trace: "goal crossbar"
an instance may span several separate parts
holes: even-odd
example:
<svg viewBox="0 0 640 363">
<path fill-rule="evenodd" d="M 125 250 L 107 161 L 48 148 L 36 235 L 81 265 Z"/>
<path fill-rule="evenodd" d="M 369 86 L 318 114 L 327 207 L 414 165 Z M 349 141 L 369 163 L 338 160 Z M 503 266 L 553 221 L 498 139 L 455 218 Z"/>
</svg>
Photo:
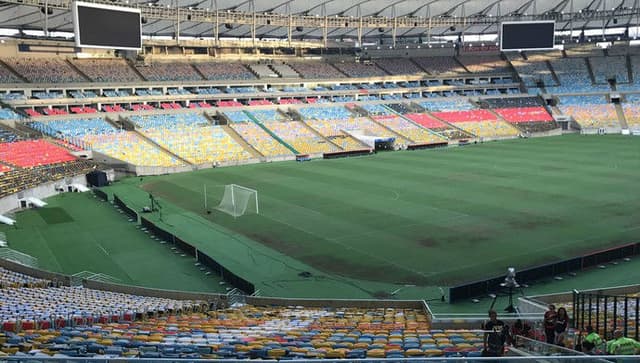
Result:
<svg viewBox="0 0 640 363">
<path fill-rule="evenodd" d="M 257 190 L 234 184 L 225 185 L 225 189 L 223 197 L 216 209 L 232 215 L 236 217 L 243 215 L 248 211 L 259 215 L 258 193 Z M 256 209 L 250 209 L 250 207 L 254 207 Z"/>
</svg>

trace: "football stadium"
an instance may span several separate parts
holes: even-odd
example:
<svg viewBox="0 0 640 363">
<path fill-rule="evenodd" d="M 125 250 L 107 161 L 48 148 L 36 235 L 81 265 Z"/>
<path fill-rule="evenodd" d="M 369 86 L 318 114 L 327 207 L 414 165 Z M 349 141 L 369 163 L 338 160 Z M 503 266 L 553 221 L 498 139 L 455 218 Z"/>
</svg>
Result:
<svg viewBox="0 0 640 363">
<path fill-rule="evenodd" d="M 640 5 L 637 0 L 300 0 L 195 0 L 0 0 L 0 362 L 213 361 L 263 360 L 395 362 L 639 362 L 640 356 L 640 39 Z"/>
</svg>

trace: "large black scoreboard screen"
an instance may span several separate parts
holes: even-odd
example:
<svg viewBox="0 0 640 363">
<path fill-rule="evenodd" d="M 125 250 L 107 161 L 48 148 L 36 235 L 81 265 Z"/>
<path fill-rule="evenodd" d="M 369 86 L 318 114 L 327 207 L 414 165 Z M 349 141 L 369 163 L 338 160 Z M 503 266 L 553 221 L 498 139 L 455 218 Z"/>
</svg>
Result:
<svg viewBox="0 0 640 363">
<path fill-rule="evenodd" d="M 93 3 L 73 2 L 73 9 L 76 46 L 81 47 L 137 50 L 141 48 L 141 13 L 139 9 Z"/>
<path fill-rule="evenodd" d="M 501 50 L 506 51 L 529 50 L 544 50 L 553 49 L 554 43 L 555 21 L 534 21 L 530 22 L 501 22 L 500 41 Z"/>
</svg>

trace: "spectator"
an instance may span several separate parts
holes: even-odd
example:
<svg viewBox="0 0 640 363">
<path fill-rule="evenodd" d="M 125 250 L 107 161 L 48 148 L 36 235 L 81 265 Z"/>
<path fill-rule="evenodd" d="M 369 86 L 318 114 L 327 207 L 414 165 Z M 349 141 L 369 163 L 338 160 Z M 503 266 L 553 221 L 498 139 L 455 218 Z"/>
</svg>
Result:
<svg viewBox="0 0 640 363">
<path fill-rule="evenodd" d="M 548 311 L 544 315 L 544 327 L 547 344 L 555 344 L 555 326 L 557 315 L 557 313 L 555 309 L 555 305 L 551 304 L 548 307 Z"/>
<path fill-rule="evenodd" d="M 511 343 L 515 346 L 515 336 L 520 336 L 528 338 L 533 338 L 534 336 L 532 328 L 526 321 L 524 323 L 521 319 L 517 319 L 513 326 L 511 330 L 511 337 L 514 338 Z"/>
<path fill-rule="evenodd" d="M 614 332 L 614 339 L 607 343 L 607 353 L 611 355 L 634 355 L 640 353 L 640 343 L 637 341 L 631 338 L 624 337 L 622 330 L 619 329 Z"/>
<path fill-rule="evenodd" d="M 569 318 L 565 308 L 561 306 L 557 312 L 556 319 L 554 327 L 555 335 L 555 344 L 560 346 L 564 346 L 564 342 L 565 334 L 569 322 Z"/>
<path fill-rule="evenodd" d="M 497 319 L 497 314 L 494 310 L 490 310 L 488 313 L 490 320 L 483 324 L 484 336 L 484 348 L 482 354 L 487 357 L 498 357 L 503 356 L 505 342 L 507 341 L 509 329 L 507 325 L 502 321 Z"/>
<path fill-rule="evenodd" d="M 597 332 L 594 331 L 592 326 L 588 325 L 586 328 L 587 335 L 584 338 L 582 344 L 582 352 L 589 354 L 597 354 L 596 352 L 602 347 L 603 341 Z"/>
</svg>

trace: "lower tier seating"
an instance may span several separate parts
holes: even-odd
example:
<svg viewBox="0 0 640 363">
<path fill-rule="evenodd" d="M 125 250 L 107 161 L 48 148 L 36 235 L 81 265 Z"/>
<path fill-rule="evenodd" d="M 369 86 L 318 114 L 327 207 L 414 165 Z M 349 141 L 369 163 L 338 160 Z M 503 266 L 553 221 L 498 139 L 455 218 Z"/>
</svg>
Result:
<svg viewBox="0 0 640 363">
<path fill-rule="evenodd" d="M 446 140 L 433 133 L 430 132 L 398 116 L 386 117 L 381 116 L 379 117 L 374 117 L 375 120 L 388 128 L 417 144 L 423 144 L 438 143 L 446 141 Z"/>
<path fill-rule="evenodd" d="M 559 107 L 563 114 L 572 116 L 582 127 L 587 129 L 608 128 L 616 129 L 621 127 L 618 118 L 617 113 L 613 104 L 593 104 L 591 105 L 561 105 Z"/>
<path fill-rule="evenodd" d="M 200 127 L 176 127 L 169 129 L 148 129 L 144 130 L 144 134 L 158 144 L 181 157 L 194 164 L 199 164 L 221 162 L 232 162 L 244 160 L 251 158 L 250 154 L 219 126 L 204 126 Z"/>
<path fill-rule="evenodd" d="M 266 131 L 256 124 L 252 122 L 241 122 L 230 124 L 230 127 L 236 131 L 245 140 L 259 152 L 263 155 L 269 157 L 285 155 L 292 155 L 293 153 L 287 148 L 268 134 Z"/>
<path fill-rule="evenodd" d="M 270 122 L 265 125 L 279 137 L 294 148 L 294 149 L 303 154 L 322 153 L 339 151 L 336 147 L 314 133 L 305 126 L 300 121 L 290 121 L 288 122 Z"/>
<path fill-rule="evenodd" d="M 467 132 L 475 135 L 479 137 L 505 137 L 516 136 L 519 134 L 519 130 L 505 122 L 494 120 L 485 120 L 481 121 L 458 121 L 452 122 L 455 126 L 460 128 Z"/>
<path fill-rule="evenodd" d="M 76 161 L 76 158 L 65 149 L 42 140 L 25 140 L 8 143 L 0 143 L 0 161 L 20 167 L 31 167 Z"/>
<path fill-rule="evenodd" d="M 160 150 L 154 145 L 145 140 L 134 132 L 129 131 L 97 135 L 86 135 L 83 139 L 86 143 L 90 144 L 93 150 L 122 161 L 139 166 L 154 166 L 169 167 L 182 165 L 182 162 L 169 154 Z"/>
<path fill-rule="evenodd" d="M 12 168 L 10 171 L 0 172 L 0 198 L 9 195 L 34 187 L 43 183 L 62 179 L 66 177 L 73 176 L 81 174 L 85 174 L 94 168 L 94 164 L 83 160 L 54 164 L 25 168 Z"/>
<path fill-rule="evenodd" d="M 449 125 L 434 118 L 426 114 L 422 113 L 412 113 L 404 115 L 408 118 L 424 127 L 434 131 L 442 135 L 451 140 L 464 139 L 471 136 L 458 129 L 454 128 Z"/>
<path fill-rule="evenodd" d="M 635 130 L 640 130 L 640 106 L 636 104 L 624 103 L 623 106 L 624 115 L 627 123 L 630 129 Z"/>
</svg>

